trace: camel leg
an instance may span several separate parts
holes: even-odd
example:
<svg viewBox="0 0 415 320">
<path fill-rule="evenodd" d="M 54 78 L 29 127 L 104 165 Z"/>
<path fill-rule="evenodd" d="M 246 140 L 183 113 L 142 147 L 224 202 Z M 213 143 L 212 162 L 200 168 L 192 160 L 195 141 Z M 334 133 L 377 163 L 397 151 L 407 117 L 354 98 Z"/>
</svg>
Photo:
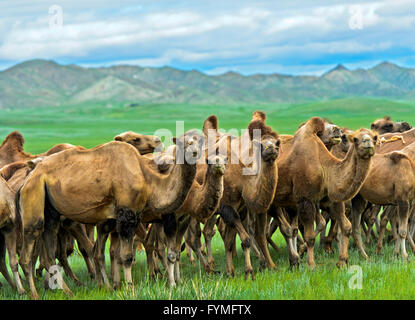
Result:
<svg viewBox="0 0 415 320">
<path fill-rule="evenodd" d="M 324 229 L 325 231 L 326 225 L 326 221 L 321 213 L 319 208 L 317 206 L 316 211 L 316 222 L 315 237 L 317 237 Z"/>
<path fill-rule="evenodd" d="M 260 213 L 255 215 L 255 235 L 256 241 L 262 254 L 265 259 L 266 266 L 270 269 L 276 270 L 277 268 L 272 259 L 268 248 L 266 234 L 267 218 L 267 214 L 265 213 Z"/>
<path fill-rule="evenodd" d="M 340 245 L 339 249 L 339 260 L 337 264 L 338 267 L 342 267 L 348 264 L 348 246 L 350 235 L 352 231 L 352 225 L 345 215 L 345 207 L 344 202 L 339 202 L 337 203 L 332 203 L 330 207 L 330 214 L 334 217 L 337 222 L 340 229 L 341 236 L 341 240 L 339 244 Z"/>
<path fill-rule="evenodd" d="M 188 231 L 191 231 L 188 233 L 186 233 L 187 241 L 191 248 L 196 254 L 198 258 L 202 264 L 204 268 L 207 273 L 211 273 L 215 271 L 214 270 L 211 266 L 206 260 L 202 253 L 201 248 L 201 231 L 200 224 L 196 220 L 192 218 L 188 227 Z"/>
<path fill-rule="evenodd" d="M 362 215 L 367 203 L 360 195 L 357 195 L 352 201 L 352 208 L 351 212 L 352 216 L 352 230 L 355 241 L 357 247 L 364 259 L 368 260 L 368 256 L 364 249 L 361 234 L 361 223 Z"/>
<path fill-rule="evenodd" d="M 251 275 L 251 278 L 254 279 L 254 272 L 251 263 L 250 254 L 251 240 L 249 235 L 245 229 L 243 225 L 240 217 L 238 213 L 232 207 L 228 206 L 223 206 L 221 211 L 221 215 L 225 223 L 227 224 L 226 220 L 225 220 L 224 216 L 229 220 L 230 226 L 235 228 L 240 238 L 241 242 L 241 246 L 244 252 L 245 262 L 245 279 L 247 279 L 248 275 Z M 232 258 L 234 250 L 236 251 L 235 247 L 236 243 L 235 238 L 232 239 L 235 239 L 231 242 L 232 246 Z"/>
<path fill-rule="evenodd" d="M 315 269 L 314 252 L 315 236 L 314 227 L 314 223 L 316 212 L 316 207 L 312 202 L 307 199 L 303 199 L 303 200 L 299 202 L 297 206 L 298 210 L 298 215 L 301 220 L 304 230 L 303 234 L 307 245 L 307 252 L 308 264 L 311 269 Z"/>
<path fill-rule="evenodd" d="M 193 251 L 188 241 L 189 240 L 185 240 L 185 246 L 186 254 L 190 263 L 192 266 L 196 266 L 196 264 L 195 259 L 193 255 Z M 189 230 L 188 230 L 185 235 L 185 239 L 190 239 L 194 236 L 189 234 Z"/>
<path fill-rule="evenodd" d="M 50 273 L 51 267 L 56 265 L 56 256 L 57 250 L 58 234 L 60 226 L 60 215 L 47 201 L 45 204 L 45 214 L 44 231 L 42 235 L 44 248 L 45 260 L 45 265 L 46 269 L 44 283 L 46 289 L 48 289 L 50 285 L 49 286 Z M 72 295 L 71 291 L 66 284 L 62 277 L 60 277 L 61 284 L 61 289 L 67 294 Z M 66 255 L 66 242 L 64 250 Z"/>
<path fill-rule="evenodd" d="M 99 285 L 107 287 L 109 290 L 110 284 L 106 273 L 105 262 L 105 244 L 110 232 L 114 230 L 116 223 L 115 219 L 110 219 L 105 222 L 97 225 L 97 239 L 94 245 L 93 251 L 95 267 L 96 277 Z"/>
<path fill-rule="evenodd" d="M 183 239 L 185 233 L 188 228 L 191 219 L 190 215 L 185 217 L 181 217 L 178 222 L 178 226 L 176 234 L 175 243 L 176 261 L 174 267 L 174 272 L 175 280 L 176 284 L 180 282 L 181 281 L 180 268 L 180 264 L 181 246 Z M 200 230 L 200 224 L 199 227 L 199 240 L 201 235 Z"/>
<path fill-rule="evenodd" d="M 405 245 L 406 240 L 408 231 L 408 223 L 410 210 L 410 206 L 409 201 L 403 200 L 399 200 L 398 203 L 397 213 L 398 213 L 397 217 L 398 221 L 398 230 L 399 240 L 401 247 L 402 258 L 404 259 L 408 259 L 408 256 Z"/>
<path fill-rule="evenodd" d="M 382 250 L 383 243 L 383 239 L 385 235 L 387 224 L 389 220 L 389 217 L 391 213 L 393 210 L 392 206 L 388 206 L 384 207 L 384 210 L 381 215 L 381 219 L 380 223 L 378 240 L 377 247 L 377 253 L 380 254 Z"/>
<path fill-rule="evenodd" d="M 227 225 L 225 225 L 225 233 L 224 231 L 225 236 L 224 243 L 225 247 L 226 263 L 226 270 L 227 274 L 233 277 L 234 275 L 234 267 L 232 261 L 233 255 L 232 257 L 232 252 L 235 240 L 236 235 L 236 231 L 235 228 L 233 228 Z"/>
<path fill-rule="evenodd" d="M 114 277 L 114 269 L 118 267 L 119 269 L 120 265 L 115 266 L 116 263 L 117 265 L 119 261 L 115 261 L 116 255 L 116 253 L 119 254 L 119 235 L 117 232 L 111 232 L 109 236 L 110 242 L 110 246 L 109 250 L 110 256 L 110 278 L 113 280 L 114 284 L 114 288 L 116 287 Z M 118 278 L 117 289 L 120 287 L 120 275 Z"/>
<path fill-rule="evenodd" d="M 208 258 L 207 264 L 208 263 L 211 270 L 215 269 L 215 262 L 213 256 L 212 249 L 212 245 L 211 243 L 212 239 L 216 232 L 215 227 L 215 225 L 218 219 L 215 214 L 210 218 L 208 219 L 204 226 L 203 231 L 203 235 L 205 240 L 205 244 Z"/>
<path fill-rule="evenodd" d="M 68 240 L 73 241 L 72 237 L 68 237 L 67 233 L 64 229 L 60 228 L 58 235 L 58 240 L 57 257 L 64 270 L 66 275 L 67 275 L 75 281 L 76 285 L 81 286 L 82 284 L 80 280 L 78 278 L 74 273 L 69 264 L 67 257 L 67 251 L 66 253 L 67 246 L 67 242 Z"/>
<path fill-rule="evenodd" d="M 271 246 L 273 249 L 279 253 L 283 251 L 276 245 L 272 238 L 273 234 L 277 231 L 279 226 L 279 223 L 274 217 L 268 229 L 267 236 L 267 241 Z"/>
<path fill-rule="evenodd" d="M 133 290 L 134 288 L 131 271 L 133 258 L 133 254 L 132 250 L 133 246 L 133 239 L 138 223 L 136 214 L 126 207 L 119 207 L 116 214 L 117 218 L 116 223 L 116 230 L 119 235 L 120 239 L 119 258 L 122 264 L 124 272 L 124 278 L 129 287 Z"/>
<path fill-rule="evenodd" d="M 117 290 L 121 288 L 121 269 L 122 263 L 120 253 L 120 238 L 118 232 L 113 231 L 115 232 L 111 232 L 110 237 L 110 252 L 112 253 L 111 262 L 111 277 L 113 281 L 113 290 Z"/>
<path fill-rule="evenodd" d="M 166 236 L 167 248 L 167 274 L 170 287 L 174 287 L 176 284 L 174 275 L 174 271 L 175 265 L 177 258 L 175 245 L 175 241 L 177 232 L 177 221 L 176 217 L 174 213 L 170 214 L 166 214 L 162 216 L 163 226 L 164 232 Z"/>
<path fill-rule="evenodd" d="M 16 288 L 15 284 L 12 280 L 7 269 L 6 262 L 6 257 L 5 259 L 6 253 L 6 243 L 4 235 L 1 231 L 0 234 L 0 271 L 11 287 L 14 289 Z"/>
<path fill-rule="evenodd" d="M 294 232 L 292 227 L 285 217 L 283 211 L 280 207 L 277 207 L 275 213 L 276 211 L 276 219 L 274 219 L 279 225 L 281 232 L 283 235 L 287 243 L 288 249 L 289 254 L 290 268 L 297 267 L 299 266 L 299 256 L 297 250 L 295 249 L 294 238 Z"/>
<path fill-rule="evenodd" d="M 157 266 L 157 269 L 155 263 L 154 259 L 155 249 L 156 234 L 157 230 L 156 230 L 159 225 L 160 224 L 154 223 L 153 223 L 150 228 L 144 241 L 144 246 L 146 254 L 147 260 L 146 258 L 148 271 L 151 278 L 155 278 L 156 274 L 160 273 L 160 272 Z"/>
<path fill-rule="evenodd" d="M 94 243 L 90 239 L 87 232 L 87 225 L 72 221 L 66 218 L 62 224 L 65 229 L 75 238 L 78 244 L 78 247 L 83 257 L 87 267 L 88 273 L 93 280 L 95 276 L 95 270 L 93 264 L 93 251 Z M 93 227 L 91 231 L 94 231 Z"/>
<path fill-rule="evenodd" d="M 9 264 L 13 274 L 17 289 L 19 294 L 23 294 L 26 292 L 24 288 L 23 287 L 20 276 L 18 271 L 17 250 L 17 243 L 18 239 L 17 232 L 16 230 L 12 230 L 9 232 L 5 232 L 4 235 L 6 247 L 8 251 L 9 259 Z"/>
</svg>

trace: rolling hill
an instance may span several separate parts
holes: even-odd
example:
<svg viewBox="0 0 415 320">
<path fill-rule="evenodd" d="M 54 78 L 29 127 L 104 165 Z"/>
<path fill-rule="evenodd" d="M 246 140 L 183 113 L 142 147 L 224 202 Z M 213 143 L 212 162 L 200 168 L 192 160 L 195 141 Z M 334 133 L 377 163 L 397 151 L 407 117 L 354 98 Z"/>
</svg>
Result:
<svg viewBox="0 0 415 320">
<path fill-rule="evenodd" d="M 114 101 L 134 104 L 151 103 L 225 104 L 246 103 L 297 103 L 356 97 L 384 98 L 410 100 L 415 99 L 415 69 L 404 68 L 388 62 L 384 62 L 370 69 L 362 69 L 350 70 L 340 65 L 320 76 L 293 76 L 277 74 L 245 76 L 234 72 L 229 72 L 216 76 L 210 76 L 195 70 L 185 71 L 169 67 L 153 68 L 126 65 L 101 68 L 85 68 L 74 65 L 60 65 L 53 61 L 41 60 L 31 60 L 16 65 L 0 73 L 0 108 L 9 109 L 43 106 L 56 106 L 93 101 Z"/>
</svg>

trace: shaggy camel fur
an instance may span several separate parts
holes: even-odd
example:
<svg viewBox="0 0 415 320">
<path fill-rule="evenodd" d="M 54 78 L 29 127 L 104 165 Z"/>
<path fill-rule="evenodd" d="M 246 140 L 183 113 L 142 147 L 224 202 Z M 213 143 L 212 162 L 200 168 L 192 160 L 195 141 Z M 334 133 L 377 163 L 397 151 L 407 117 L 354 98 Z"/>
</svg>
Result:
<svg viewBox="0 0 415 320">
<path fill-rule="evenodd" d="M 114 287 L 120 287 L 120 268 L 122 263 L 124 270 L 124 277 L 129 286 L 133 286 L 131 274 L 133 235 L 138 221 L 146 211 L 151 211 L 158 219 L 165 213 L 174 212 L 183 202 L 193 182 L 196 171 L 196 164 L 189 164 L 187 159 L 198 156 L 199 151 L 193 143 L 185 140 L 178 142 L 176 159 L 185 163 L 176 163 L 170 174 L 163 176 L 147 167 L 138 151 L 132 146 L 126 143 L 114 141 L 89 150 L 66 150 L 44 160 L 30 174 L 20 191 L 20 205 L 23 218 L 23 226 L 24 240 L 19 262 L 23 269 L 30 288 L 32 298 L 39 298 L 31 271 L 31 255 L 35 241 L 43 232 L 48 260 L 48 267 L 54 264 L 56 242 L 53 236 L 58 226 L 57 221 L 58 217 L 43 215 L 45 205 L 49 204 L 60 214 L 67 218 L 78 222 L 98 224 L 98 238 L 95 244 L 94 252 L 97 276 L 100 282 L 109 285 L 105 270 L 105 243 L 109 233 L 116 229 L 120 236 L 119 247 L 116 251 L 114 278 Z M 72 293 L 63 281 L 62 285 L 65 292 Z M 62 166 L 63 163 L 70 163 L 70 166 Z"/>
<path fill-rule="evenodd" d="M 273 219 L 267 235 L 268 241 L 271 245 L 273 247 L 278 251 L 276 244 L 272 240 L 272 234 L 276 232 L 279 227 L 285 239 L 289 250 L 290 266 L 296 266 L 298 263 L 298 255 L 291 243 L 293 240 L 294 235 L 290 233 L 296 229 L 296 226 L 290 226 L 290 222 L 298 223 L 295 221 L 291 221 L 291 217 L 283 208 L 279 209 L 274 206 L 273 209 L 268 211 L 268 215 L 273 215 Z M 339 127 L 330 123 L 325 120 L 324 123 L 324 131 L 317 134 L 317 136 L 324 144 L 328 150 L 335 148 L 340 144 L 344 135 Z M 281 143 L 281 149 L 282 153 L 288 153 L 291 151 L 294 139 L 294 136 L 290 135 L 280 135 Z M 325 226 L 322 226 L 325 222 L 323 215 L 316 211 L 318 228 L 324 230 Z M 300 247 L 300 251 L 306 249 L 306 246 L 301 237 L 297 235 L 296 240 L 301 241 L 302 247 Z M 300 125 L 299 128 L 306 124 L 306 122 Z M 324 238 L 323 234 L 321 238 Z"/>
<path fill-rule="evenodd" d="M 364 250 L 360 233 L 360 218 L 367 201 L 377 205 L 393 205 L 397 206 L 397 218 L 399 239 L 396 239 L 395 253 L 399 254 L 399 243 L 403 259 L 408 257 L 405 246 L 408 230 L 408 222 L 411 202 L 415 199 L 415 165 L 412 159 L 415 159 L 415 145 L 411 144 L 400 151 L 394 151 L 390 153 L 380 154 L 375 155 L 371 169 L 360 191 L 358 196 L 353 199 L 353 218 L 354 236 L 358 247 L 362 255 L 367 259 L 367 255 Z"/>
<path fill-rule="evenodd" d="M 396 132 L 404 132 L 408 130 L 412 129 L 412 127 L 409 123 L 405 122 L 396 122 L 391 120 L 391 117 L 387 116 L 384 117 L 384 118 L 376 120 L 371 124 L 371 129 L 375 131 L 380 135 L 387 133 Z"/>
<path fill-rule="evenodd" d="M 157 223 L 153 224 L 144 245 L 146 250 L 147 260 L 150 276 L 154 276 L 156 264 L 153 258 L 157 243 L 155 236 L 162 231 L 161 239 L 164 239 L 168 247 L 170 236 L 175 240 L 170 242 L 175 246 L 172 248 L 167 247 L 167 273 L 170 285 L 175 285 L 180 279 L 179 262 L 183 236 L 188 228 L 197 231 L 197 227 L 200 226 L 200 222 L 205 222 L 217 209 L 223 193 L 223 176 L 225 173 L 225 164 L 226 160 L 223 156 L 217 155 L 208 157 L 207 169 L 203 168 L 207 165 L 198 165 L 198 170 L 202 170 L 206 173 L 202 184 L 195 180 L 183 204 L 175 213 L 175 223 L 177 226 L 175 233 L 170 235 L 161 229 L 161 224 Z M 201 251 L 201 247 L 200 238 L 196 239 L 187 239 L 187 242 L 198 256 L 207 272 L 212 272 L 209 265 L 204 258 Z"/>
<path fill-rule="evenodd" d="M 17 237 L 19 233 L 15 229 L 19 229 L 17 225 L 20 220 L 17 216 L 18 214 L 15 207 L 15 195 L 4 179 L 0 176 L 0 271 L 9 284 L 14 288 L 17 288 L 20 294 L 25 293 L 23 286 L 22 286 L 18 270 L 17 259 L 17 250 L 16 246 L 19 241 Z M 6 247 L 9 254 L 9 262 L 11 267 L 15 282 L 13 282 L 8 273 L 5 261 Z"/>
<path fill-rule="evenodd" d="M 0 168 L 10 163 L 18 161 L 24 161 L 34 159 L 38 157 L 46 156 L 68 149 L 75 147 L 69 144 L 60 144 L 56 145 L 52 148 L 46 152 L 39 155 L 34 155 L 25 152 L 23 147 L 24 143 L 24 138 L 18 131 L 14 131 L 8 135 L 3 142 L 0 147 Z"/>
<path fill-rule="evenodd" d="M 325 124 L 322 118 L 314 117 L 296 132 L 291 151 L 284 153 L 278 161 L 279 176 L 278 181 L 278 186 L 273 203 L 275 207 L 283 207 L 288 209 L 295 222 L 299 218 L 304 226 L 304 236 L 307 246 L 309 267 L 315 268 L 314 255 L 314 245 L 316 233 L 314 231 L 314 222 L 321 203 L 328 207 L 330 216 L 337 221 L 342 231 L 341 247 L 338 266 L 344 266 L 348 259 L 348 242 L 351 231 L 351 224 L 345 215 L 344 202 L 354 197 L 359 190 L 368 173 L 372 157 L 374 153 L 374 143 L 378 136 L 367 130 L 361 129 L 351 137 L 352 146 L 344 159 L 340 160 L 334 157 L 326 148 L 317 135 L 324 130 Z M 292 247 L 296 249 L 295 238 Z M 294 228 L 298 225 L 294 223 Z"/>
<path fill-rule="evenodd" d="M 226 255 L 226 270 L 229 275 L 234 275 L 234 267 L 232 263 L 236 232 L 240 237 L 245 259 L 245 278 L 249 275 L 254 278 L 250 257 L 251 238 L 242 223 L 241 212 L 246 208 L 255 218 L 255 239 L 268 268 L 276 269 L 276 267 L 270 256 L 265 233 L 267 220 L 266 213 L 272 201 L 277 183 L 278 171 L 275 160 L 278 156 L 280 141 L 277 133 L 265 124 L 265 113 L 256 110 L 253 115 L 247 132 L 239 138 L 228 136 L 220 136 L 217 120 L 205 123 L 204 130 L 206 136 L 211 132 L 216 133 L 219 140 L 216 145 L 222 150 L 226 150 L 229 161 L 226 167 L 224 182 L 224 192 L 218 212 L 225 223 L 224 240 Z M 235 163 L 231 159 L 240 159 L 249 154 L 257 154 L 261 157 L 250 167 L 255 174 L 249 175 L 244 175 L 244 169 L 248 168 L 241 159 Z M 260 129 L 261 141 L 252 140 L 255 129 Z M 243 148 L 242 138 L 249 143 L 247 148 Z"/>
</svg>

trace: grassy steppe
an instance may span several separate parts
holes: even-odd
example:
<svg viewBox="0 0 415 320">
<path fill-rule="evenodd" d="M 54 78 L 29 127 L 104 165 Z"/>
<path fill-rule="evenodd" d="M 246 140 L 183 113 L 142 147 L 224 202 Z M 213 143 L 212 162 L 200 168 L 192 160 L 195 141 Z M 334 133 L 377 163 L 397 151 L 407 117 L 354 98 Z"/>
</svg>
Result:
<svg viewBox="0 0 415 320">
<path fill-rule="evenodd" d="M 66 280 L 74 293 L 73 299 L 410 299 L 415 298 L 413 263 L 402 262 L 393 256 L 393 247 L 386 244 L 382 255 L 376 255 L 373 243 L 367 250 L 371 260 L 367 263 L 360 258 L 351 240 L 349 265 L 361 265 L 363 272 L 363 285 L 361 290 L 350 289 L 348 283 L 352 274 L 336 268 L 338 252 L 331 256 L 322 251 L 317 242 L 316 256 L 317 268 L 313 271 L 308 270 L 305 258 L 301 262 L 300 269 L 293 271 L 288 270 L 288 257 L 285 242 L 279 233 L 273 235 L 282 252 L 270 251 L 279 268 L 278 272 L 258 271 L 259 265 L 257 259 L 253 257 L 253 265 L 257 272 L 255 281 L 244 281 L 243 255 L 238 242 L 238 255 L 234 262 L 236 273 L 234 278 L 225 277 L 224 250 L 221 238 L 217 234 L 213 240 L 214 255 L 220 275 L 205 275 L 199 264 L 195 268 L 189 264 L 186 256 L 182 253 L 182 269 L 183 281 L 177 288 L 169 289 L 164 278 L 157 281 L 148 279 L 144 252 L 137 253 L 137 263 L 133 269 L 135 292 L 124 288 L 118 291 L 107 291 L 98 287 L 88 276 L 82 257 L 78 253 L 70 257 L 70 264 L 85 286 L 77 288 L 72 281 Z M 354 129 L 361 127 L 369 127 L 372 120 L 389 114 L 395 119 L 415 123 L 415 102 L 393 101 L 374 99 L 343 99 L 323 102 L 291 105 L 215 105 L 211 106 L 197 105 L 142 105 L 134 107 L 118 103 L 95 103 L 55 108 L 38 108 L 19 110 L 0 110 L 0 138 L 4 137 L 13 130 L 20 130 L 26 139 L 25 150 L 34 153 L 40 153 L 58 143 L 65 142 L 91 147 L 111 140 L 116 134 L 129 130 L 152 135 L 156 129 L 165 128 L 175 132 L 175 120 L 184 120 L 186 129 L 201 128 L 203 121 L 208 115 L 215 114 L 219 117 L 220 127 L 227 130 L 233 128 L 240 130 L 246 128 L 253 110 L 263 110 L 267 113 L 268 121 L 279 133 L 293 133 L 300 123 L 315 115 L 329 118 L 336 124 Z M 40 279 L 36 284 L 43 299 L 68 299 L 61 291 L 44 291 Z M 1 277 L 3 286 L 0 290 L 0 299 L 26 299 L 26 296 L 18 296 Z"/>
</svg>

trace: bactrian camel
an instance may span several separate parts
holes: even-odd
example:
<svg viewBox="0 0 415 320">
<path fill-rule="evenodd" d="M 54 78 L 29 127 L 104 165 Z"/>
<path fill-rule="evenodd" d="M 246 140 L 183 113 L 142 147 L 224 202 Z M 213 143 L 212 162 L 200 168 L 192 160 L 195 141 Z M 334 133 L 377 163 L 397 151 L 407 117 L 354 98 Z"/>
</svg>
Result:
<svg viewBox="0 0 415 320">
<path fill-rule="evenodd" d="M 197 156 L 199 151 L 195 145 L 182 141 L 177 142 L 176 164 L 169 175 L 162 175 L 148 168 L 144 163 L 143 158 L 134 147 L 126 143 L 114 141 L 89 150 L 67 150 L 45 159 L 32 172 L 21 189 L 19 202 L 21 210 L 24 239 L 19 262 L 23 269 L 30 288 L 32 298 L 39 298 L 33 279 L 31 268 L 31 256 L 36 239 L 42 234 L 45 241 L 48 259 L 46 268 L 54 264 L 56 243 L 53 235 L 56 231 L 59 217 L 44 216 L 45 205 L 49 204 L 61 215 L 77 222 L 98 224 L 98 238 L 95 244 L 95 261 L 97 274 L 102 283 L 109 284 L 105 269 L 105 243 L 109 233 L 116 229 L 120 236 L 120 246 L 116 253 L 116 268 L 114 274 L 114 285 L 119 287 L 119 265 L 123 265 L 125 281 L 132 287 L 133 283 L 131 278 L 132 250 L 134 231 L 143 212 L 147 210 L 159 215 L 172 212 L 181 206 L 193 182 L 196 171 L 196 165 L 185 160 Z M 66 293 L 72 292 L 63 281 L 62 286 Z M 177 159 L 181 159 L 183 164 L 177 163 Z M 66 166 L 61 164 L 71 164 Z"/>
</svg>

